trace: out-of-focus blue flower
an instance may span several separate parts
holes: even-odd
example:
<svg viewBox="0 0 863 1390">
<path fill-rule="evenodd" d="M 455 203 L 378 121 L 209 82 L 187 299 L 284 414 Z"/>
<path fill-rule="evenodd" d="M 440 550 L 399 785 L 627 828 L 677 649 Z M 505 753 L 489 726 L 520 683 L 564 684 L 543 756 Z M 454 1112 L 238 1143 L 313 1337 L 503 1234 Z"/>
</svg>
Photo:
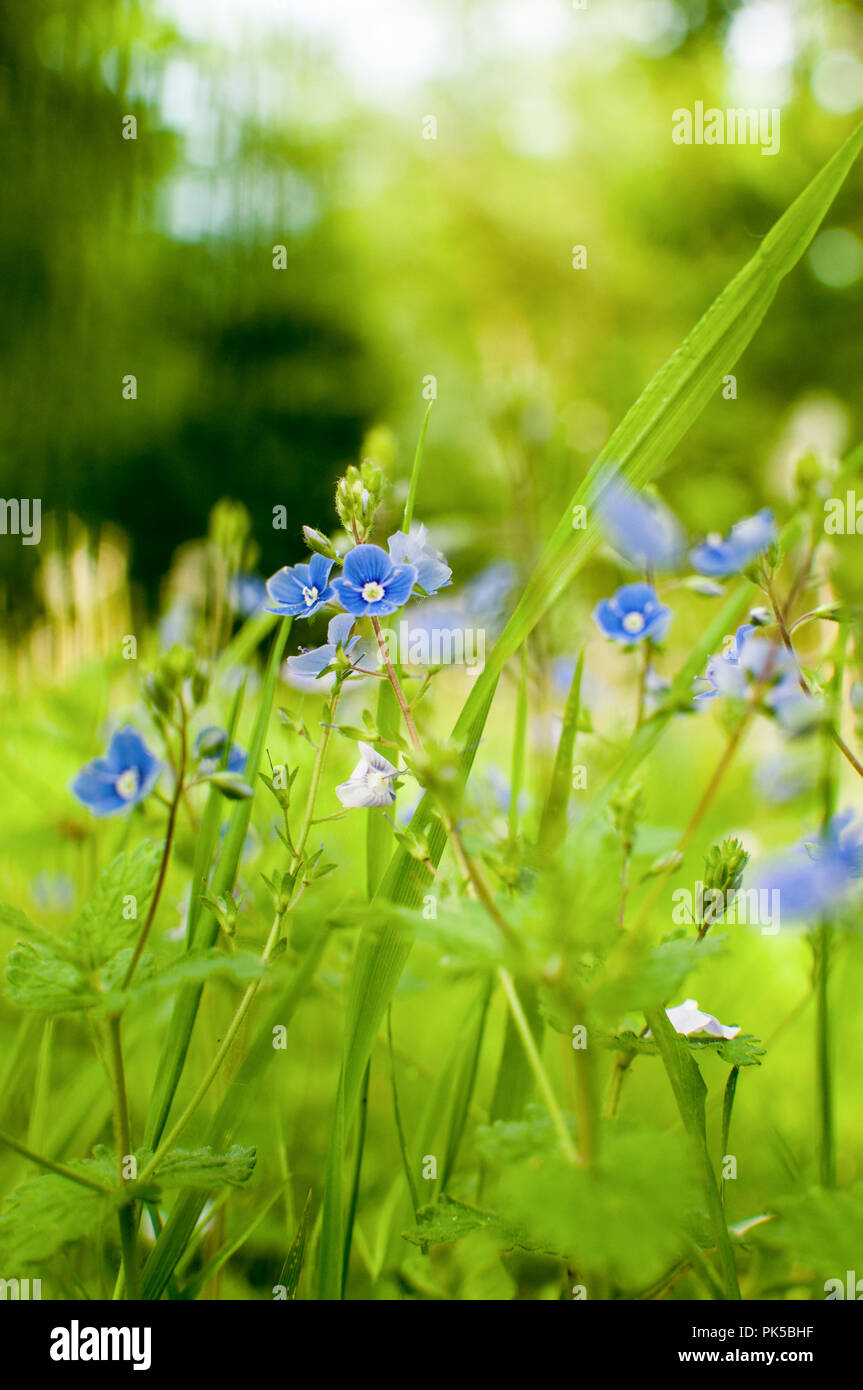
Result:
<svg viewBox="0 0 863 1390">
<path fill-rule="evenodd" d="M 262 610 L 267 596 L 266 584 L 255 574 L 241 573 L 234 576 L 230 583 L 228 591 L 228 601 L 233 611 L 244 617 L 249 617 Z"/>
<path fill-rule="evenodd" d="M 493 562 L 478 573 L 462 588 L 461 597 L 464 610 L 474 623 L 481 622 L 487 627 L 495 629 L 503 623 L 509 597 L 518 580 L 517 568 L 508 560 L 500 560 Z"/>
<path fill-rule="evenodd" d="M 158 629 L 160 648 L 167 649 L 179 645 L 192 643 L 197 613 L 194 604 L 187 598 L 182 597 L 175 600 L 159 620 Z"/>
<path fill-rule="evenodd" d="M 94 816 L 103 817 L 121 812 L 141 802 L 153 788 L 161 770 L 160 762 L 149 749 L 139 732 L 128 725 L 113 734 L 106 754 L 87 763 L 73 780 L 70 789 L 79 801 L 89 809 Z"/>
<path fill-rule="evenodd" d="M 204 775 L 210 775 L 218 770 L 227 740 L 227 731 L 217 726 L 209 726 L 200 732 L 196 739 L 194 748 L 195 756 L 199 761 L 199 771 Z M 225 771 L 238 775 L 245 772 L 248 755 L 238 744 L 232 744 L 228 756 Z"/>
<path fill-rule="evenodd" d="M 429 546 L 427 528 L 423 525 L 414 525 L 409 534 L 398 531 L 388 539 L 388 550 L 391 558 L 395 564 L 410 564 L 417 570 L 416 584 L 429 596 L 436 594 L 439 590 L 450 585 L 452 581 L 452 571 L 441 554 Z"/>
<path fill-rule="evenodd" d="M 349 780 L 336 786 L 335 791 L 343 806 L 349 809 L 366 808 L 378 808 L 391 805 L 397 800 L 393 782 L 399 775 L 397 769 L 371 745 L 360 741 L 358 746 L 362 755 Z"/>
<path fill-rule="evenodd" d="M 30 885 L 30 891 L 33 902 L 43 912 L 59 912 L 68 911 L 74 904 L 76 896 L 74 880 L 67 874 L 60 872 L 42 871 L 36 874 Z"/>
<path fill-rule="evenodd" d="M 285 567 L 280 570 L 267 581 L 266 588 L 272 602 L 266 611 L 293 617 L 310 617 L 335 597 L 334 588 L 329 585 L 329 577 L 334 561 L 315 552 L 308 564 L 298 564 L 291 568 Z"/>
<path fill-rule="evenodd" d="M 623 586 L 609 599 L 601 600 L 594 610 L 594 619 L 604 636 L 624 644 L 632 644 L 647 639 L 657 642 L 662 640 L 668 628 L 671 618 L 671 611 L 660 602 L 653 588 L 646 583 L 638 582 Z"/>
<path fill-rule="evenodd" d="M 298 654 L 288 658 L 287 665 L 291 674 L 299 676 L 316 678 L 335 661 L 338 647 L 342 647 L 346 655 L 351 656 L 359 641 L 359 636 L 349 637 L 356 620 L 351 614 L 343 613 L 335 616 L 331 619 L 327 629 L 327 642 L 319 647 L 302 651 Z"/>
<path fill-rule="evenodd" d="M 772 544 L 776 537 L 776 528 L 772 512 L 768 509 L 761 509 L 758 513 L 735 524 L 725 538 L 718 534 L 710 534 L 704 542 L 690 552 L 691 563 L 698 572 L 713 578 L 721 578 L 740 572 Z"/>
<path fill-rule="evenodd" d="M 332 583 L 337 598 L 347 612 L 356 616 L 382 617 L 395 613 L 409 598 L 417 579 L 417 568 L 411 564 L 395 564 L 390 556 L 381 547 L 370 544 L 360 544 L 345 555 L 343 575 Z"/>
<path fill-rule="evenodd" d="M 748 698 L 758 684 L 764 684 L 763 704 L 773 712 L 789 733 L 798 733 L 819 716 L 820 707 L 817 701 L 806 695 L 800 686 L 800 671 L 794 656 L 782 645 L 763 637 L 752 635 L 758 631 L 753 624 L 743 624 L 736 632 L 734 645 L 730 650 L 709 658 L 704 676 L 696 679 L 707 682 L 708 688 L 695 693 L 694 699 L 703 700 L 720 696 L 741 699 Z"/>
<path fill-rule="evenodd" d="M 694 695 L 694 699 L 702 700 L 714 698 L 718 695 L 741 698 L 745 695 L 747 687 L 747 674 L 741 662 L 741 656 L 746 640 L 755 629 L 752 624 L 744 624 L 737 628 L 733 647 L 719 654 L 709 657 L 704 676 L 696 678 L 707 682 L 709 688 L 699 691 Z"/>
<path fill-rule="evenodd" d="M 684 541 L 682 529 L 673 514 L 661 504 L 640 494 L 614 477 L 599 494 L 596 506 L 601 528 L 612 547 L 633 565 L 643 571 L 662 571 L 676 568 L 683 557 Z"/>
<path fill-rule="evenodd" d="M 783 920 L 812 920 L 830 913 L 843 905 L 848 898 L 855 883 L 863 874 L 863 830 L 854 820 L 854 812 L 849 810 L 833 817 L 826 828 L 813 840 L 803 841 L 786 855 L 760 867 L 753 876 L 752 883 L 757 890 L 778 890 L 780 910 Z"/>
</svg>

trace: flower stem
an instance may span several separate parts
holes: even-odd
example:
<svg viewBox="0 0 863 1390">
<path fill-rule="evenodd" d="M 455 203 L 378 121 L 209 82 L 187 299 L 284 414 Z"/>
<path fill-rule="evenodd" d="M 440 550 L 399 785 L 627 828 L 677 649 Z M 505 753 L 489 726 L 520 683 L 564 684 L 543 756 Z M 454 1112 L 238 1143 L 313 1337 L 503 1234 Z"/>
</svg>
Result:
<svg viewBox="0 0 863 1390">
<path fill-rule="evenodd" d="M 168 817 L 164 847 L 155 887 L 146 918 L 121 985 L 123 992 L 129 988 L 146 945 L 158 908 L 170 860 L 175 833 L 178 810 L 184 793 L 184 784 L 187 756 L 187 720 L 185 710 L 181 699 L 180 752 L 175 778 L 175 785 Z"/>
<path fill-rule="evenodd" d="M 101 1193 L 107 1193 L 112 1190 L 109 1186 L 90 1178 L 83 1174 L 56 1162 L 43 1155 L 37 1153 L 11 1136 L 0 1130 L 0 1142 L 28 1160 L 50 1172 L 65 1178 L 89 1189 Z"/>
<path fill-rule="evenodd" d="M 114 1126 L 122 1181 L 124 1185 L 128 1182 L 125 1172 L 126 1160 L 132 1156 L 131 1136 L 121 1030 L 121 1017 L 116 1015 L 108 1019 L 108 1037 L 110 1049 L 110 1069 L 114 1099 Z M 136 1240 L 137 1222 L 133 1202 L 128 1202 L 119 1208 L 118 1214 L 126 1294 L 128 1300 L 138 1300 L 140 1296 L 137 1262 Z"/>
<path fill-rule="evenodd" d="M 503 989 L 526 1055 L 567 1159 L 574 1164 L 580 1160 L 558 1105 L 542 1062 L 533 1034 L 518 997 L 512 977 L 503 966 L 498 966 L 497 975 Z"/>
</svg>

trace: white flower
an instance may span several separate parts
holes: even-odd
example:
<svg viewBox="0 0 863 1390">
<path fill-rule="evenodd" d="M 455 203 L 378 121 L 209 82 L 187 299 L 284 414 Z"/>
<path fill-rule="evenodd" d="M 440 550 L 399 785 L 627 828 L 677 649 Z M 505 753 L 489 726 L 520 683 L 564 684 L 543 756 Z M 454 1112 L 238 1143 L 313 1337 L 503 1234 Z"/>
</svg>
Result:
<svg viewBox="0 0 863 1390">
<path fill-rule="evenodd" d="M 349 779 L 336 787 L 336 794 L 344 807 L 350 809 L 388 806 L 394 804 L 397 796 L 392 781 L 399 775 L 396 768 L 370 745 L 360 742 L 359 746 L 362 756 Z"/>
<path fill-rule="evenodd" d="M 667 1015 L 677 1033 L 687 1036 L 700 1033 L 706 1033 L 713 1036 L 728 1039 L 735 1037 L 740 1031 L 740 1027 L 722 1025 L 717 1018 L 699 1009 L 697 1001 L 689 998 L 682 1005 L 666 1010 Z"/>
</svg>

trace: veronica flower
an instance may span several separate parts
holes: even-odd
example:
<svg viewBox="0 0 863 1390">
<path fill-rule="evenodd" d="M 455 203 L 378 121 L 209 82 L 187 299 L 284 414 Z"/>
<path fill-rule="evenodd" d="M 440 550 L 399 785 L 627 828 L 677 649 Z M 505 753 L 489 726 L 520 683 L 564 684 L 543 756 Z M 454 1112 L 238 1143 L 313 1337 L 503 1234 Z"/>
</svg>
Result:
<svg viewBox="0 0 863 1390">
<path fill-rule="evenodd" d="M 387 540 L 390 558 L 397 564 L 410 564 L 417 570 L 416 584 L 429 596 L 436 594 L 439 590 L 451 584 L 452 571 L 441 554 L 429 546 L 427 528 L 423 525 L 412 527 L 409 535 L 399 530 Z"/>
<path fill-rule="evenodd" d="M 740 1026 L 729 1026 L 721 1024 L 717 1018 L 700 1009 L 696 1000 L 688 999 L 682 1005 L 667 1009 L 666 1013 L 676 1032 L 685 1036 L 705 1034 L 726 1039 L 734 1038 L 740 1031 Z"/>
<path fill-rule="evenodd" d="M 362 756 L 347 782 L 335 786 L 335 792 L 344 807 L 349 809 L 382 807 L 391 805 L 397 800 L 393 782 L 399 774 L 396 768 L 371 746 L 363 742 L 358 743 Z"/>
<path fill-rule="evenodd" d="M 268 592 L 264 583 L 256 574 L 240 573 L 233 577 L 229 585 L 228 598 L 232 611 L 244 617 L 248 617 L 262 610 Z"/>
<path fill-rule="evenodd" d="M 92 760 L 83 767 L 72 782 L 70 789 L 79 801 L 89 809 L 94 816 L 103 817 L 121 812 L 141 802 L 153 788 L 161 770 L 160 762 L 149 749 L 140 733 L 128 725 L 113 734 L 105 755 Z"/>
<path fill-rule="evenodd" d="M 331 619 L 327 629 L 327 642 L 319 647 L 302 651 L 297 655 L 289 657 L 287 661 L 288 670 L 292 675 L 315 679 L 319 676 L 335 661 L 338 649 L 341 645 L 345 655 L 351 657 L 360 640 L 359 636 L 350 637 L 350 633 L 356 621 L 352 615 L 344 613 L 335 616 Z"/>
<path fill-rule="evenodd" d="M 310 617 L 335 597 L 334 590 L 329 584 L 329 577 L 334 561 L 315 552 L 308 564 L 297 564 L 292 568 L 284 567 L 268 580 L 266 587 L 272 603 L 265 611 L 293 617 Z"/>
<path fill-rule="evenodd" d="M 660 602 L 653 588 L 643 581 L 623 586 L 609 599 L 600 600 L 592 615 L 604 636 L 624 644 L 631 644 L 647 639 L 659 642 L 665 634 L 672 616 L 670 610 Z"/>
<path fill-rule="evenodd" d="M 744 519 L 734 525 L 726 538 L 716 533 L 710 534 L 703 543 L 691 551 L 690 558 L 693 567 L 702 574 L 715 578 L 725 577 L 740 572 L 771 545 L 777 536 L 772 512 L 768 509 L 763 509 L 755 515 Z"/>
<path fill-rule="evenodd" d="M 209 726 L 198 734 L 194 747 L 195 758 L 199 760 L 199 770 L 204 776 L 216 772 L 222 757 L 227 739 L 227 731 L 217 726 Z M 225 770 L 230 773 L 239 775 L 245 772 L 248 755 L 238 744 L 232 744 L 228 756 Z"/>
<path fill-rule="evenodd" d="M 645 497 L 616 479 L 612 479 L 598 496 L 597 509 L 601 527 L 608 541 L 616 551 L 640 570 L 665 570 L 675 568 L 683 555 L 683 536 L 681 527 L 671 512 L 659 503 Z"/>
<path fill-rule="evenodd" d="M 707 683 L 708 688 L 695 693 L 694 699 L 701 700 L 721 696 L 739 699 L 748 698 L 758 685 L 764 684 L 763 702 L 777 717 L 789 733 L 798 732 L 819 713 L 819 703 L 807 696 L 800 685 L 800 671 L 794 655 L 781 644 L 753 635 L 758 629 L 752 624 L 744 624 L 736 630 L 734 645 L 729 650 L 709 658 L 704 676 L 696 678 Z"/>
<path fill-rule="evenodd" d="M 417 579 L 417 568 L 411 564 L 395 564 L 390 556 L 380 547 L 370 544 L 360 544 L 345 555 L 343 575 L 334 581 L 332 586 L 339 601 L 348 613 L 358 616 L 382 617 L 396 612 L 409 598 Z"/>
<path fill-rule="evenodd" d="M 783 919 L 812 920 L 834 910 L 847 899 L 856 880 L 863 876 L 863 831 L 854 821 L 854 811 L 848 810 L 832 817 L 828 825 L 814 839 L 801 842 L 785 855 L 761 867 L 754 877 L 757 890 L 778 890 Z"/>
</svg>

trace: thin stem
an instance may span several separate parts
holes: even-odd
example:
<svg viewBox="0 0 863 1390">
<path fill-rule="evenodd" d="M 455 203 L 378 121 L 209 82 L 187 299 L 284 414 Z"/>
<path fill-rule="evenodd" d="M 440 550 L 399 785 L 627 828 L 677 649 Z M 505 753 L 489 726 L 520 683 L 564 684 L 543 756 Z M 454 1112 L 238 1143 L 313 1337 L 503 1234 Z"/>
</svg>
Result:
<svg viewBox="0 0 863 1390">
<path fill-rule="evenodd" d="M 532 1032 L 519 1000 L 512 977 L 502 965 L 497 968 L 497 975 L 503 989 L 530 1066 L 544 1100 L 564 1153 L 569 1161 L 574 1164 L 579 1162 L 579 1157 L 558 1105 L 545 1070 Z"/>
<path fill-rule="evenodd" d="M 121 1020 L 118 1015 L 108 1019 L 108 1034 L 110 1050 L 110 1068 L 114 1099 L 114 1123 L 121 1177 L 124 1186 L 129 1182 L 125 1174 L 126 1160 L 132 1156 L 132 1147 L 121 1033 Z M 118 1213 L 126 1294 L 127 1299 L 136 1300 L 140 1298 L 137 1262 L 136 1240 L 137 1222 L 133 1202 L 128 1202 L 119 1209 Z"/>
<path fill-rule="evenodd" d="M 63 1177 L 79 1185 L 100 1193 L 109 1193 L 113 1190 L 107 1185 L 90 1178 L 83 1174 L 56 1162 L 34 1151 L 3 1131 L 0 1131 L 0 1142 L 28 1160 L 50 1172 Z"/>
<path fill-rule="evenodd" d="M 417 731 L 410 708 L 390 660 L 385 639 L 378 618 L 372 617 L 372 624 L 377 640 L 383 663 L 389 680 L 398 702 L 409 734 L 414 747 L 418 751 L 422 751 L 422 744 Z"/>
<path fill-rule="evenodd" d="M 813 941 L 813 962 L 816 1008 L 816 1087 L 818 1099 L 819 1139 L 819 1177 L 822 1187 L 831 1188 L 836 1186 L 835 1130 L 831 1072 L 831 1048 L 828 986 L 830 965 L 832 927 L 824 921 L 816 931 Z"/>
<path fill-rule="evenodd" d="M 129 988 L 146 945 L 155 918 L 166 877 L 174 839 L 178 811 L 184 792 L 184 782 L 187 757 L 187 717 L 181 700 L 180 754 L 175 777 L 175 785 L 168 817 L 165 842 L 156 884 L 145 921 L 121 985 L 123 992 Z"/>
<path fill-rule="evenodd" d="M 150 1176 L 166 1153 L 170 1150 L 205 1097 L 230 1050 L 261 983 L 261 977 L 251 982 L 246 989 L 217 1050 L 199 1085 L 181 1115 L 168 1134 L 164 1137 L 140 1176 L 139 1180 Z M 314 809 L 319 790 L 325 755 L 332 732 L 326 724 L 316 754 L 304 816 L 290 868 L 290 875 L 296 874 L 313 823 Z M 260 959 L 263 966 L 267 965 L 280 938 L 283 921 L 300 897 L 304 889 L 302 885 L 289 902 L 277 907 L 272 925 Z M 340 693 L 340 687 L 336 686 L 330 706 L 330 718 L 334 714 Z"/>
</svg>

